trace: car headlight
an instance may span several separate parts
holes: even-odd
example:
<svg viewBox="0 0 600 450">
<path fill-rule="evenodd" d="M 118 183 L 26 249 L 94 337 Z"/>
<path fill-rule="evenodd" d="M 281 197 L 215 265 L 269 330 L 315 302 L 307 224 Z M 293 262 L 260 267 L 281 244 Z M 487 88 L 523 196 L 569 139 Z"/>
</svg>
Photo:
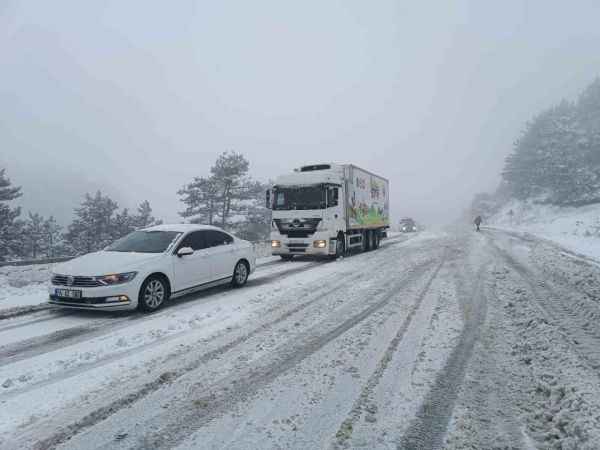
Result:
<svg viewBox="0 0 600 450">
<path fill-rule="evenodd" d="M 104 285 L 112 285 L 121 284 L 129 282 L 133 280 L 137 274 L 137 272 L 126 272 L 128 273 L 111 274 L 100 276 L 95 277 L 95 279 Z"/>
</svg>

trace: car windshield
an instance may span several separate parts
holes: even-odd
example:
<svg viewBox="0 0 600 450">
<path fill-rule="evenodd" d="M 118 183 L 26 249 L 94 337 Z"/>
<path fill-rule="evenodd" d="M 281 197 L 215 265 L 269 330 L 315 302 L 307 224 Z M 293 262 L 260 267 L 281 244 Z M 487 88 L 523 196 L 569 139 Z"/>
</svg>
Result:
<svg viewBox="0 0 600 450">
<path fill-rule="evenodd" d="M 292 187 L 276 187 L 274 190 L 274 199 L 273 210 L 305 210 L 324 209 L 326 205 L 325 187 L 320 186 Z"/>
<path fill-rule="evenodd" d="M 167 250 L 182 233 L 175 231 L 135 231 L 110 245 L 105 249 L 106 251 L 123 252 L 154 253 L 161 253 Z"/>
</svg>

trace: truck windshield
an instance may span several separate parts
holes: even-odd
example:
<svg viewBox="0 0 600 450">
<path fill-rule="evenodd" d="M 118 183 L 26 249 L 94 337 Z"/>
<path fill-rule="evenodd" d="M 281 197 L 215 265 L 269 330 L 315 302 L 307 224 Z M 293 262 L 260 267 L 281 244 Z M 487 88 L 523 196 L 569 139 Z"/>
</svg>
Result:
<svg viewBox="0 0 600 450">
<path fill-rule="evenodd" d="M 273 210 L 302 210 L 325 209 L 326 203 L 325 188 L 322 186 L 304 186 L 302 187 L 278 187 L 274 189 L 274 199 Z"/>
</svg>

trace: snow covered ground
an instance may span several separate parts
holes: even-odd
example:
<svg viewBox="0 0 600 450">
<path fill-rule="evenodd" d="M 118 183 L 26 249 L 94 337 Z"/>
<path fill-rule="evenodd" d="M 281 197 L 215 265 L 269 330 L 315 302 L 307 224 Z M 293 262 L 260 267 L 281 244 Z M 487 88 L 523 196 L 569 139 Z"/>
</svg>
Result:
<svg viewBox="0 0 600 450">
<path fill-rule="evenodd" d="M 46 264 L 42 265 L 22 266 L 8 266 L 0 267 L 0 317 L 9 312 L 13 312 L 28 310 L 46 302 L 48 297 L 47 290 L 47 283 L 50 277 L 51 264 Z"/>
<path fill-rule="evenodd" d="M 44 310 L 0 320 L 0 449 L 224 448 L 230 449 L 387 448 L 529 448 L 594 449 L 600 441 L 600 305 L 600 266 L 571 255 L 542 240 L 498 230 L 468 233 L 453 230 L 392 237 L 378 250 L 334 261 L 264 259 L 245 289 L 218 288 L 185 297 L 150 315 Z"/>
<path fill-rule="evenodd" d="M 499 213 L 489 219 L 488 225 L 532 234 L 555 242 L 577 253 L 591 257 L 600 261 L 600 204 L 591 205 L 582 207 L 560 207 L 549 205 L 541 205 L 527 202 L 511 201 Z M 510 211 L 514 212 L 512 217 Z"/>
</svg>

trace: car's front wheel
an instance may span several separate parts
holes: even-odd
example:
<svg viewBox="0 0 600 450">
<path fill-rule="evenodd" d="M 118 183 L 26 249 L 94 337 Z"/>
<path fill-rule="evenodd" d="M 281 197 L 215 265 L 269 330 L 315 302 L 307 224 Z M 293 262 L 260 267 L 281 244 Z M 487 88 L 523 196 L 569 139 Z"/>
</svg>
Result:
<svg viewBox="0 0 600 450">
<path fill-rule="evenodd" d="M 168 285 L 165 279 L 159 276 L 151 276 L 143 282 L 140 292 L 138 302 L 138 308 L 143 311 L 148 312 L 152 312 L 158 310 L 168 299 L 170 294 Z"/>
<path fill-rule="evenodd" d="M 233 277 L 232 279 L 232 283 L 234 287 L 240 287 L 246 284 L 248 279 L 249 273 L 248 265 L 243 261 L 239 261 L 236 265 L 234 271 Z"/>
</svg>

